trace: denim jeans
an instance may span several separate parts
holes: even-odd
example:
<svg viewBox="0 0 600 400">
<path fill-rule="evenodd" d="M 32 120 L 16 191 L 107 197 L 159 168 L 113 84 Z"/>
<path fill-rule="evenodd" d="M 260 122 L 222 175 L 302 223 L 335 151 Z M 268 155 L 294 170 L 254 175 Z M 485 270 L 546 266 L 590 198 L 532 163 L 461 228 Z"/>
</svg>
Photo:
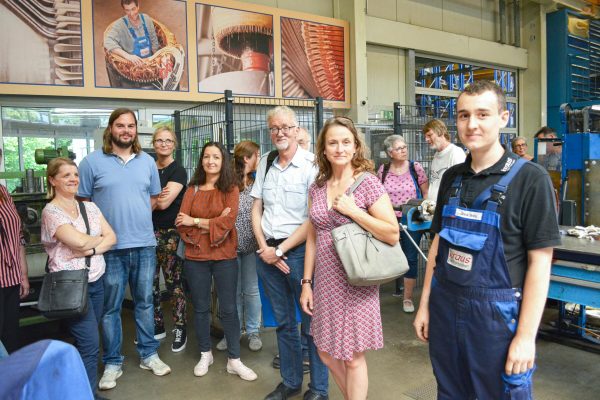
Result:
<svg viewBox="0 0 600 400">
<path fill-rule="evenodd" d="M 409 270 L 404 276 L 404 278 L 417 279 L 418 269 L 418 261 L 419 253 L 417 249 L 408 236 L 410 235 L 417 245 L 420 245 L 421 238 L 423 234 L 422 232 L 409 231 L 408 235 L 403 229 L 400 233 L 400 241 L 401 247 L 407 259 L 409 266 Z"/>
<path fill-rule="evenodd" d="M 219 302 L 219 316 L 225 332 L 228 354 L 230 359 L 240 358 L 240 325 L 237 312 L 236 301 L 238 274 L 238 267 L 237 260 L 235 259 L 212 261 L 201 261 L 185 260 L 184 265 L 184 275 L 189 288 L 194 309 L 194 322 L 197 339 L 201 353 L 211 351 L 210 329 L 211 307 L 211 285 L 214 277 L 216 291 Z"/>
<path fill-rule="evenodd" d="M 237 296 L 237 303 L 238 317 L 240 321 L 240 332 L 245 324 L 246 334 L 258 333 L 261 325 L 261 300 L 259 294 L 258 281 L 258 277 L 256 269 L 256 257 L 253 251 L 246 254 L 238 254 L 237 258 L 239 269 L 238 273 Z"/>
<path fill-rule="evenodd" d="M 154 246 L 114 250 L 105 253 L 106 271 L 104 278 L 104 314 L 102 319 L 103 337 L 103 363 L 107 365 L 121 366 L 125 357 L 121 355 L 122 337 L 122 331 L 121 312 L 127 281 L 129 284 L 134 303 L 134 314 L 137 336 L 137 351 L 143 361 L 158 353 L 159 342 L 154 337 L 153 279 L 156 265 L 156 255 Z"/>
<path fill-rule="evenodd" d="M 101 322 L 104 298 L 103 276 L 96 281 L 88 283 L 88 310 L 86 314 L 77 318 L 68 319 L 67 322 L 71 335 L 75 338 L 75 346 L 79 352 L 83 361 L 90 384 L 92 393 L 96 393 L 97 370 L 99 351 L 99 323 Z"/>
<path fill-rule="evenodd" d="M 271 302 L 275 319 L 278 325 L 276 332 L 280 357 L 280 371 L 284 385 L 290 388 L 301 388 L 303 378 L 302 355 L 301 341 L 296 319 L 296 306 L 299 302 L 301 291 L 300 281 L 303 277 L 305 250 L 305 245 L 303 244 L 286 253 L 286 262 L 290 268 L 290 273 L 286 275 L 274 266 L 265 263 L 256 255 L 258 273 L 264 284 L 264 289 Z M 322 362 L 318 354 L 310 333 L 310 316 L 302 312 L 302 323 L 301 328 L 308 340 L 311 381 L 309 385 L 310 390 L 321 395 L 328 395 L 328 370 Z"/>
</svg>

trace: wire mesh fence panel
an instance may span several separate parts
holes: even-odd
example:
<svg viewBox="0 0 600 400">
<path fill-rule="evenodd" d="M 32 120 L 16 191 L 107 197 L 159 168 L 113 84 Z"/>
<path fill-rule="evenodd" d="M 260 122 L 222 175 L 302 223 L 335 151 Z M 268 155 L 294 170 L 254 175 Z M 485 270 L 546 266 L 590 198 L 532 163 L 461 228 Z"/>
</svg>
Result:
<svg viewBox="0 0 600 400">
<path fill-rule="evenodd" d="M 217 141 L 225 144 L 225 99 L 221 98 L 211 102 L 203 103 L 197 106 L 177 112 L 175 115 L 175 127 L 177 138 L 179 143 L 178 156 L 178 161 L 186 170 L 189 178 L 191 178 L 198 163 L 200 152 L 204 144 L 210 141 Z"/>
<path fill-rule="evenodd" d="M 257 97 L 243 97 L 227 96 L 222 98 L 180 111 L 175 114 L 175 128 L 179 143 L 178 154 L 178 160 L 191 177 L 197 165 L 202 146 L 207 142 L 212 141 L 220 142 L 231 151 L 238 142 L 245 140 L 251 140 L 260 145 L 261 154 L 268 152 L 273 148 L 267 124 L 267 114 L 269 110 L 277 106 L 289 106 L 296 114 L 299 127 L 306 129 L 312 142 L 310 150 L 314 149 L 314 143 L 318 134 L 318 128 L 323 122 L 318 119 L 333 116 L 333 111 L 329 109 L 322 110 L 322 114 L 317 113 L 317 99 L 288 99 Z M 231 133 L 229 140 L 228 136 L 228 127 Z"/>
<path fill-rule="evenodd" d="M 236 143 L 243 140 L 251 140 L 260 145 L 261 155 L 273 149 L 267 124 L 267 114 L 269 110 L 277 106 L 288 106 L 295 112 L 298 122 L 298 126 L 306 130 L 313 144 L 318 133 L 317 130 L 318 125 L 317 116 L 315 110 L 315 100 L 277 99 L 254 97 L 238 97 L 234 98 L 233 117 L 234 135 Z"/>
</svg>

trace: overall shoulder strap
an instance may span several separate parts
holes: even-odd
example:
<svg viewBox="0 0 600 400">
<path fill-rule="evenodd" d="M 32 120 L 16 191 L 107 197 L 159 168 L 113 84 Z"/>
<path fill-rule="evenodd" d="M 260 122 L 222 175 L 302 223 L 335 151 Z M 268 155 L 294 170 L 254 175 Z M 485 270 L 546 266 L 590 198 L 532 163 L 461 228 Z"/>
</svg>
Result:
<svg viewBox="0 0 600 400">
<path fill-rule="evenodd" d="M 460 202 L 460 195 L 462 182 L 462 178 L 463 178 L 462 174 L 458 174 L 454 179 L 451 186 L 451 189 L 453 192 L 450 196 L 448 204 L 452 206 L 459 206 Z"/>
<path fill-rule="evenodd" d="M 510 183 L 520 170 L 528 161 L 523 158 L 518 158 L 507 173 L 503 175 L 501 179 L 496 184 L 492 185 L 479 194 L 479 195 L 473 202 L 472 208 L 478 209 L 482 209 L 485 202 L 487 202 L 485 209 L 491 211 L 496 211 L 497 207 L 502 204 L 505 198 L 504 195 Z"/>
</svg>

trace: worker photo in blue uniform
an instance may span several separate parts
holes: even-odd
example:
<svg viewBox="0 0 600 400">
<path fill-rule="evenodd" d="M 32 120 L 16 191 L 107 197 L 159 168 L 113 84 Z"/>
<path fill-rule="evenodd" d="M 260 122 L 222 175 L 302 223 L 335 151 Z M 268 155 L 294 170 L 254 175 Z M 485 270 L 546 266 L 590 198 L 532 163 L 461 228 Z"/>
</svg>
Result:
<svg viewBox="0 0 600 400">
<path fill-rule="evenodd" d="M 452 166 L 442 177 L 432 228 L 435 234 L 429 253 L 420 305 L 414 323 L 418 338 L 429 343 L 430 357 L 438 388 L 438 399 L 532 399 L 532 380 L 535 369 L 536 337 L 547 296 L 553 247 L 560 244 L 554 194 L 548 173 L 539 165 L 518 157 L 500 143 L 500 132 L 507 124 L 509 117 L 504 93 L 494 82 L 476 81 L 460 93 L 457 102 L 457 128 L 460 141 L 470 151 L 465 163 Z"/>
<path fill-rule="evenodd" d="M 187 90 L 187 72 L 182 82 L 183 73 L 185 68 L 186 16 L 185 1 L 163 0 L 145 1 L 143 5 L 141 0 L 123 0 L 110 2 L 94 0 L 94 21 L 96 64 L 96 87 L 104 87 L 167 90 Z M 170 13 L 163 13 L 166 8 Z M 104 60 L 105 68 L 101 65 Z M 160 15 L 160 20 L 155 18 Z"/>
</svg>

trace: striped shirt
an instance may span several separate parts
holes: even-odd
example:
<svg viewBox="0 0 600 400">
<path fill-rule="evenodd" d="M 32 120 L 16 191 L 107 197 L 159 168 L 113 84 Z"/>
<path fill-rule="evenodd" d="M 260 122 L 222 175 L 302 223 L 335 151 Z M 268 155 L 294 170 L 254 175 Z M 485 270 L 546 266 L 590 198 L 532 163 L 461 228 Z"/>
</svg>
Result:
<svg viewBox="0 0 600 400">
<path fill-rule="evenodd" d="M 4 288 L 21 284 L 21 267 L 20 248 L 24 243 L 24 239 L 21 222 L 14 203 L 6 188 L 2 185 L 0 185 L 1 198 L 0 203 L 0 287 Z"/>
</svg>

